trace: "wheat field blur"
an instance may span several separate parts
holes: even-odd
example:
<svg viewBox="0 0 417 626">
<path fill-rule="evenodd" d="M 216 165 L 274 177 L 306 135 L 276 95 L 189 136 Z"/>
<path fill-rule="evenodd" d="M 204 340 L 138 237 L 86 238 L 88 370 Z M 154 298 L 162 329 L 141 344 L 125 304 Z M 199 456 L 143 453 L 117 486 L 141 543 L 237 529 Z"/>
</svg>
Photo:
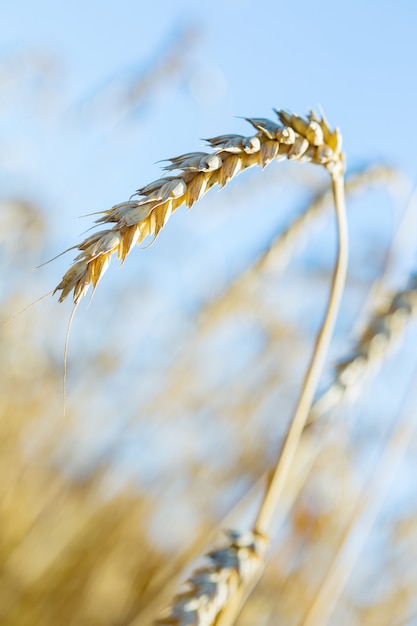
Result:
<svg viewBox="0 0 417 626">
<path fill-rule="evenodd" d="M 264 171 L 247 171 L 220 193 L 210 193 L 189 213 L 181 208 L 151 248 L 134 250 L 120 272 L 114 263 L 91 302 L 79 307 L 70 333 L 65 400 L 63 395 L 64 345 L 71 304 L 48 297 L 10 321 L 15 314 L 56 285 L 73 254 L 38 267 L 66 247 L 92 223 L 78 216 L 106 209 L 124 198 L 107 196 L 114 180 L 129 193 L 159 174 L 154 162 L 192 147 L 177 144 L 187 120 L 167 120 L 171 98 L 193 98 L 197 113 L 204 108 L 208 81 L 221 91 L 224 79 L 206 69 L 197 73 L 194 60 L 203 33 L 199 24 L 176 29 L 140 63 L 85 89 L 83 99 L 71 99 L 71 82 L 59 57 L 49 50 L 23 45 L 0 55 L 0 259 L 2 271 L 0 349 L 0 623 L 9 626 L 62 624 L 119 625 L 151 624 L 192 569 L 204 561 L 203 555 L 222 540 L 222 530 L 250 525 L 262 492 L 262 480 L 275 457 L 293 407 L 326 302 L 335 251 L 334 223 L 326 176 L 312 167 L 273 163 Z M 238 624 L 411 626 L 417 623 L 416 396 L 416 240 L 417 207 L 409 177 L 399 168 L 373 155 L 347 170 L 347 204 L 352 250 L 345 297 L 318 398 L 323 397 L 348 359 L 358 357 L 339 385 L 337 399 L 319 410 L 306 430 L 276 522 L 266 571 L 239 618 Z M 243 132 L 243 121 L 225 115 L 219 132 Z M 43 152 L 58 158 L 47 172 L 42 163 Z M 67 168 L 73 155 L 80 155 L 75 171 Z M 172 139 L 166 129 L 175 124 Z"/>
</svg>

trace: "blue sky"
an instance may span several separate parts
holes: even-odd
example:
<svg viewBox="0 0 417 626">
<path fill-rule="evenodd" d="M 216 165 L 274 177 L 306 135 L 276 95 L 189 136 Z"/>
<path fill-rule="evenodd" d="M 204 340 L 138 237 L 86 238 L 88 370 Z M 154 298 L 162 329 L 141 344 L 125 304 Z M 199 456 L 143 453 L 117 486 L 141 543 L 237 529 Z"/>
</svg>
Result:
<svg viewBox="0 0 417 626">
<path fill-rule="evenodd" d="M 232 120 L 234 115 L 268 115 L 273 107 L 286 107 L 301 113 L 321 103 L 331 121 L 342 127 L 350 160 L 382 156 L 402 163 L 412 175 L 416 173 L 413 155 L 415 129 L 413 122 L 417 101 L 414 81 L 417 59 L 415 28 L 417 8 L 414 2 L 387 3 L 364 3 L 357 1 L 338 5 L 332 2 L 260 2 L 216 0 L 207 5 L 187 1 L 142 3 L 124 0 L 115 3 L 94 1 L 63 3 L 42 0 L 35 3 L 28 1 L 2 1 L 3 30 L 0 40 L 0 48 L 3 58 L 18 47 L 41 48 L 57 56 L 66 74 L 66 98 L 75 102 L 125 69 L 146 67 L 164 47 L 179 28 L 189 25 L 196 27 L 198 41 L 191 54 L 195 72 L 205 72 L 221 93 L 216 97 L 208 91 L 205 102 L 196 110 L 195 102 L 180 95 L 167 97 L 167 126 L 179 125 L 178 137 L 190 131 L 191 136 L 240 125 Z"/>
<path fill-rule="evenodd" d="M 0 105 L 0 135 L 2 142 L 0 181 L 5 194 L 22 194 L 36 199 L 45 211 L 49 235 L 39 263 L 77 242 L 79 234 L 91 225 L 91 218 L 79 221 L 78 216 L 102 210 L 124 200 L 139 187 L 160 176 L 158 160 L 201 148 L 201 138 L 226 133 L 250 133 L 249 126 L 237 116 L 273 117 L 272 107 L 287 108 L 301 114 L 321 104 L 331 124 L 341 127 L 349 167 L 378 160 L 400 167 L 414 182 L 417 178 L 416 135 L 417 4 L 413 2 L 292 2 L 213 0 L 207 4 L 187 0 L 140 2 L 130 0 L 69 2 L 4 0 L 1 4 L 0 78 L 7 77 Z M 106 274 L 87 314 L 74 325 L 73 341 L 97 348 L 111 325 L 114 329 L 141 321 L 143 336 L 129 336 L 124 344 L 126 364 L 139 358 L 143 364 L 166 331 L 152 323 L 170 312 L 172 337 L 187 325 L 181 306 L 192 316 L 195 300 L 203 300 L 219 278 L 238 267 L 250 244 L 259 248 L 284 199 L 272 194 L 273 211 L 254 223 L 247 214 L 259 206 L 254 197 L 229 207 L 225 190 L 224 218 L 219 211 L 209 211 L 211 201 L 205 197 L 189 218 L 183 210 L 174 217 L 151 250 L 133 252 L 118 276 L 119 286 Z M 168 73 L 141 105 L 127 114 L 117 108 L 117 94 L 126 92 L 134 77 L 144 77 L 169 50 L 179 33 L 188 29 L 195 35 L 183 48 L 180 71 Z M 151 301 L 138 298 L 135 310 L 122 318 L 117 304 L 129 286 L 137 290 L 153 290 Z M 65 256 L 46 268 L 49 289 L 58 282 L 71 257 Z M 34 56 L 48 68 L 45 76 L 32 65 Z M 230 227 L 232 210 L 239 216 L 240 228 Z M 70 305 L 58 309 L 65 325 Z M 114 295 L 109 307 L 101 307 L 107 292 Z M 106 116 L 97 111 L 94 102 L 108 107 Z M 63 333 L 54 340 L 61 350 Z M 141 350 L 129 353 L 136 341 Z"/>
</svg>

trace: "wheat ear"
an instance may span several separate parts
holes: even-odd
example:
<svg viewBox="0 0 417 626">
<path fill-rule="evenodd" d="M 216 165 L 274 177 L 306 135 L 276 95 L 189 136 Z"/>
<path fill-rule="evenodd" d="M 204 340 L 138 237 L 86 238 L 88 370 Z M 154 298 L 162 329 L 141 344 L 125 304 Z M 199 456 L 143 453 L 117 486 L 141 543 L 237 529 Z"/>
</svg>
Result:
<svg viewBox="0 0 417 626">
<path fill-rule="evenodd" d="M 267 544 L 266 538 L 256 533 L 248 531 L 244 533 L 233 531 L 228 531 L 229 542 L 224 548 L 211 551 L 208 556 L 210 562 L 205 567 L 195 570 L 187 582 L 188 589 L 177 595 L 174 601 L 156 623 L 177 626 L 187 625 L 204 626 L 212 626 L 221 613 L 234 598 L 241 588 L 258 577 L 262 571 Z"/>
<path fill-rule="evenodd" d="M 350 356 L 337 364 L 334 371 L 334 380 L 330 386 L 316 401 L 313 406 L 310 418 L 311 421 L 332 409 L 347 395 L 355 394 L 366 377 L 376 372 L 395 344 L 401 338 L 406 326 L 417 313 L 417 273 L 410 276 L 406 288 L 397 292 L 389 298 L 385 306 L 373 316 L 357 341 Z"/>
<path fill-rule="evenodd" d="M 212 187 L 216 185 L 223 187 L 239 172 L 255 165 L 264 167 L 272 161 L 285 159 L 316 163 L 324 166 L 332 175 L 344 169 L 341 149 L 341 136 L 338 129 L 331 131 L 324 116 L 319 117 L 312 111 L 304 118 L 282 110 L 277 112 L 279 123 L 263 118 L 246 118 L 258 132 L 249 138 L 239 135 L 223 135 L 207 140 L 212 152 L 193 152 L 169 159 L 164 169 L 169 172 L 179 170 L 179 174 L 161 178 L 139 189 L 128 201 L 115 205 L 96 220 L 96 224 L 115 224 L 110 228 L 99 231 L 85 239 L 82 243 L 67 250 L 78 249 L 79 253 L 53 293 L 60 291 L 60 303 L 71 293 L 76 306 L 91 286 L 94 290 L 108 267 L 112 256 L 115 252 L 122 263 L 134 246 L 139 244 L 149 236 L 156 238 L 174 211 L 184 203 L 189 208 Z"/>
</svg>

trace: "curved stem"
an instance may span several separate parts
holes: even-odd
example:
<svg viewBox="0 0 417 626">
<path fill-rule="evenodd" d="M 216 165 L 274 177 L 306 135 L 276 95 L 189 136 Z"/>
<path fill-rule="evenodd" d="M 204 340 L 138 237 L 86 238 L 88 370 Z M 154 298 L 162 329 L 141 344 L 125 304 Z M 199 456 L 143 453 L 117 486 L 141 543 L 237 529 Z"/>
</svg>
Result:
<svg viewBox="0 0 417 626">
<path fill-rule="evenodd" d="M 262 534 L 267 534 L 296 452 L 304 428 L 308 417 L 332 336 L 343 292 L 346 277 L 348 254 L 348 238 L 345 205 L 343 173 L 337 172 L 332 175 L 332 187 L 337 219 L 338 245 L 338 256 L 332 280 L 331 292 L 325 318 L 317 337 L 312 357 L 306 373 L 295 412 L 279 454 L 277 462 L 272 472 L 253 530 Z"/>
</svg>

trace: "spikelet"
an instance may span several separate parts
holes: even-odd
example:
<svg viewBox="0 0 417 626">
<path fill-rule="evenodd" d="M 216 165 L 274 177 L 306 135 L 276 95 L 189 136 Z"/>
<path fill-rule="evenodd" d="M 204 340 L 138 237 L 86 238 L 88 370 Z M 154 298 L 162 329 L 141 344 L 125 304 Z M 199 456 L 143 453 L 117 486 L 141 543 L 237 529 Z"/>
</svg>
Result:
<svg viewBox="0 0 417 626">
<path fill-rule="evenodd" d="M 241 533 L 234 531 L 228 531 L 229 542 L 226 547 L 211 551 L 207 556 L 211 562 L 206 566 L 194 571 L 187 583 L 188 589 L 177 595 L 161 617 L 156 623 L 161 625 L 180 626 L 210 626 L 216 623 L 218 617 L 235 595 L 240 587 L 249 583 L 258 577 L 263 567 L 267 541 L 265 537 L 251 531 Z"/>
<path fill-rule="evenodd" d="M 356 343 L 351 356 L 338 363 L 334 372 L 334 381 L 330 386 L 317 400 L 313 406 L 311 420 L 327 411 L 332 409 L 346 394 L 355 395 L 359 386 L 367 375 L 375 372 L 395 342 L 400 339 L 406 326 L 417 313 L 417 274 L 411 274 L 406 289 L 399 291 L 392 296 L 383 309 L 373 316 Z"/>
<path fill-rule="evenodd" d="M 85 295 L 90 285 L 95 289 L 100 279 L 109 265 L 111 256 L 115 253 L 122 263 L 133 247 L 149 236 L 156 238 L 174 211 L 184 203 L 189 208 L 196 202 L 214 185 L 222 187 L 240 172 L 257 164 L 263 168 L 275 159 L 280 160 L 284 159 L 315 163 L 323 166 L 331 173 L 344 170 L 343 156 L 341 152 L 341 136 L 338 129 L 331 131 L 324 117 L 318 118 L 312 111 L 305 119 L 284 111 L 277 111 L 279 123 L 263 118 L 246 118 L 258 132 L 253 136 L 247 137 L 228 134 L 206 140 L 213 152 L 193 152 L 169 159 L 164 169 L 168 172 L 179 170 L 179 175 L 163 177 L 139 189 L 131 199 L 114 206 L 96 220 L 97 224 L 114 224 L 112 228 L 97 233 L 75 247 L 80 251 L 73 265 L 66 273 L 53 293 L 60 291 L 60 303 L 72 292 L 75 305 Z"/>
</svg>

